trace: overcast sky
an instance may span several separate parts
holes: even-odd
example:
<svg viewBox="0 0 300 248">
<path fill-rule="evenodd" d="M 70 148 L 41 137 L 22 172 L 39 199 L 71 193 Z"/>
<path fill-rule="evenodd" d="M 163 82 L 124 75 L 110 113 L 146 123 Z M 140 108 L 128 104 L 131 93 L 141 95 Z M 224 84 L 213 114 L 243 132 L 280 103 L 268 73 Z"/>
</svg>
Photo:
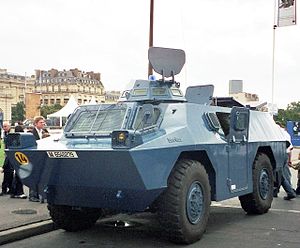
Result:
<svg viewBox="0 0 300 248">
<path fill-rule="evenodd" d="M 122 90 L 131 79 L 146 79 L 148 66 L 147 56 L 149 27 L 149 12 L 150 0 L 0 0 L 0 68 L 6 68 L 9 72 L 30 75 L 37 69 L 48 70 L 52 68 L 63 69 L 79 68 L 84 71 L 101 72 L 102 81 L 106 90 Z M 244 80 L 244 92 L 258 94 L 261 101 L 271 102 L 272 76 L 272 60 L 274 12 L 274 0 L 184 0 L 155 0 L 154 46 L 178 48 L 186 51 L 186 64 L 180 75 L 176 79 L 180 81 L 183 89 L 190 85 L 215 84 L 215 96 L 228 96 L 228 82 L 232 79 Z M 274 102 L 284 109 L 291 101 L 300 101 L 299 81 L 300 77 L 300 26 L 295 26 L 276 28 Z"/>
</svg>

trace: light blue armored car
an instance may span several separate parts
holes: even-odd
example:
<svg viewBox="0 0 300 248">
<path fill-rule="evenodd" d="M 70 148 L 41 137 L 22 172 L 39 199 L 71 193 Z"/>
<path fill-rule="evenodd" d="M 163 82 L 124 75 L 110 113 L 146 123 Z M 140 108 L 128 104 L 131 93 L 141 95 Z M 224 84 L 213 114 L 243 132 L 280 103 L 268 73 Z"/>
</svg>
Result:
<svg viewBox="0 0 300 248">
<path fill-rule="evenodd" d="M 269 114 L 242 107 L 238 107 L 212 97 L 213 85 L 189 87 L 184 96 L 174 78 L 179 73 L 185 62 L 185 53 L 181 50 L 154 47 L 149 49 L 149 60 L 154 70 L 162 77 L 158 80 L 136 80 L 133 89 L 125 91 L 118 104 L 80 105 L 69 118 L 62 136 L 58 140 L 51 137 L 36 141 L 31 133 L 17 133 L 9 135 L 6 152 L 9 159 L 22 179 L 24 184 L 30 187 L 38 185 L 39 193 L 45 196 L 52 219 L 59 227 L 71 232 L 90 227 L 107 211 L 130 213 L 141 212 L 150 210 L 157 213 L 158 219 L 167 237 L 174 242 L 187 244 L 199 240 L 204 232 L 208 221 L 211 201 L 220 201 L 238 196 L 243 209 L 249 214 L 263 214 L 269 210 L 272 203 L 274 185 L 280 184 L 280 176 L 286 157 L 286 142 L 281 132 Z"/>
</svg>

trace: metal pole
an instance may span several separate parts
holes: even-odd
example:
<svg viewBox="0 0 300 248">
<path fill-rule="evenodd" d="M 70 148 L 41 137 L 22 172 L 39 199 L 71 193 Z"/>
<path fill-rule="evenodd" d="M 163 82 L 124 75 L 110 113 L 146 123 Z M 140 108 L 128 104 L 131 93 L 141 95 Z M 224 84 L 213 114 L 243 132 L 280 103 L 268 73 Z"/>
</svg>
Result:
<svg viewBox="0 0 300 248">
<path fill-rule="evenodd" d="M 153 22 L 154 6 L 154 0 L 150 0 L 150 20 L 149 37 L 149 48 L 153 46 Z M 149 61 L 148 66 L 148 77 L 153 74 L 153 69 Z"/>
<path fill-rule="evenodd" d="M 274 0 L 274 7 L 273 24 L 274 22 L 273 29 L 273 39 L 272 56 L 272 94 L 271 98 L 272 110 L 272 115 L 274 115 L 274 97 L 275 73 L 275 39 L 276 29 L 277 27 L 276 22 L 277 4 L 276 4 L 278 0 Z"/>
<path fill-rule="evenodd" d="M 275 24 L 273 27 L 273 42 L 272 57 L 272 99 L 271 97 L 272 103 L 272 107 L 273 109 L 274 99 L 274 87 L 275 75 L 274 77 L 275 71 L 275 34 L 276 30 L 275 32 L 277 26 Z"/>
</svg>

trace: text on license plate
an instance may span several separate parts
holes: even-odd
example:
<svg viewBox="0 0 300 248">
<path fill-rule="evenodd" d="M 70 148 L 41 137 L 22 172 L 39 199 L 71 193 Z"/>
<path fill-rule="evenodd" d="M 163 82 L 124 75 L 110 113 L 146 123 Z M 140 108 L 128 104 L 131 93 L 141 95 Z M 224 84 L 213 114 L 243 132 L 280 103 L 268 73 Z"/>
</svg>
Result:
<svg viewBox="0 0 300 248">
<path fill-rule="evenodd" d="M 77 153 L 74 151 L 48 151 L 47 153 L 49 158 L 78 158 Z"/>
</svg>

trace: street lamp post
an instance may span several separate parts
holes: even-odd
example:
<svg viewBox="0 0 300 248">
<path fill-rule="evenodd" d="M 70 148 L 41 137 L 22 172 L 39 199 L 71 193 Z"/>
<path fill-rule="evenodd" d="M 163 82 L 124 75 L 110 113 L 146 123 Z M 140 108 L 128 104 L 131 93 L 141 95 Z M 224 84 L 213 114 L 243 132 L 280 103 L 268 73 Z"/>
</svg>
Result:
<svg viewBox="0 0 300 248">
<path fill-rule="evenodd" d="M 154 0 L 150 0 L 150 19 L 149 36 L 149 48 L 153 46 L 153 24 L 154 8 Z M 153 69 L 149 61 L 148 66 L 148 77 L 153 74 Z"/>
</svg>

